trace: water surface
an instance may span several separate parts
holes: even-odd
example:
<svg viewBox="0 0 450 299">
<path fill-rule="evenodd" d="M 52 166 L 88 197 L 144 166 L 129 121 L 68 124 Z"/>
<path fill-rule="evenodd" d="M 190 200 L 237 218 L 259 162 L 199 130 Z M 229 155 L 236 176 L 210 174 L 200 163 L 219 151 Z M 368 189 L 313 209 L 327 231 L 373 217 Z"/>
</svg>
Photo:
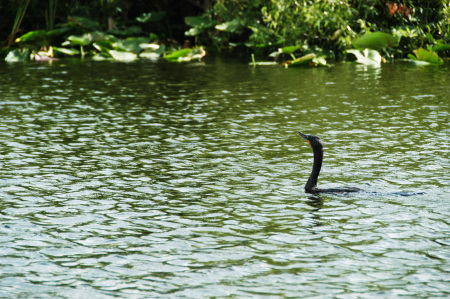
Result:
<svg viewBox="0 0 450 299">
<path fill-rule="evenodd" d="M 353 64 L 339 64 L 331 68 L 305 69 L 284 69 L 279 66 L 252 67 L 242 63 L 214 60 L 194 64 L 84 62 L 62 61 L 51 64 L 0 64 L 0 220 L 0 297 L 47 298 L 159 298 L 244 297 L 266 298 L 322 296 L 340 298 L 446 297 L 450 295 L 449 146 L 449 67 L 415 67 L 405 64 L 389 64 L 377 69 Z M 319 183 L 320 187 L 355 186 L 368 191 L 349 195 L 309 195 L 302 190 L 312 167 L 312 150 L 294 132 L 319 135 L 325 143 L 325 160 Z M 396 195 L 397 191 L 420 192 L 425 194 L 405 197 Z"/>
</svg>

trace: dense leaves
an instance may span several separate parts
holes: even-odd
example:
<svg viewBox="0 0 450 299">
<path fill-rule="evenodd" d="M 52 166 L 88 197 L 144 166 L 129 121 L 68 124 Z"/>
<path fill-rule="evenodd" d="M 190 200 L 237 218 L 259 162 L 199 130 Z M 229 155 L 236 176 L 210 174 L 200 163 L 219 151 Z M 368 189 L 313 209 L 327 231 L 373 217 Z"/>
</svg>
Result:
<svg viewBox="0 0 450 299">
<path fill-rule="evenodd" d="M 305 55 L 314 54 L 318 66 L 326 59 L 344 59 L 347 53 L 359 56 L 364 61 L 366 49 L 376 50 L 388 59 L 405 58 L 416 50 L 421 48 L 444 57 L 450 57 L 450 2 L 446 0 L 423 1 L 383 0 L 305 0 L 301 1 L 285 0 L 255 0 L 243 1 L 229 0 L 179 1 L 171 0 L 137 1 L 72 0 L 66 3 L 50 0 L 44 3 L 37 0 L 8 0 L 0 5 L 0 16 L 3 22 L 0 26 L 0 36 L 10 48 L 0 51 L 4 55 L 16 49 L 23 49 L 19 53 L 47 53 L 58 56 L 86 55 L 104 59 L 132 60 L 140 58 L 168 56 L 167 61 L 181 61 L 196 57 L 205 51 L 231 51 L 265 57 L 271 52 L 276 59 L 283 61 L 287 59 L 295 60 Z M 191 53 L 185 58 L 170 59 L 172 53 L 182 53 L 186 47 Z"/>
</svg>

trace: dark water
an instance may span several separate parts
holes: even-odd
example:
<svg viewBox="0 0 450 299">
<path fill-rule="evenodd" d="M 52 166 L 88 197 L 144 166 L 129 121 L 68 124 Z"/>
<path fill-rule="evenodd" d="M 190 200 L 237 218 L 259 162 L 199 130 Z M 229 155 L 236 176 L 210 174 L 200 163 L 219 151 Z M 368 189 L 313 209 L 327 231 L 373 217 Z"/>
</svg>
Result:
<svg viewBox="0 0 450 299">
<path fill-rule="evenodd" d="M 353 64 L 340 64 L 328 69 L 284 69 L 279 66 L 254 68 L 245 64 L 212 61 L 202 64 L 79 62 L 64 61 L 52 64 L 0 64 L 0 298 L 201 298 L 208 297 L 235 298 L 329 297 L 338 298 L 450 297 L 449 120 L 450 69 L 448 65 L 439 67 L 415 67 L 399 63 L 376 69 Z M 323 187 L 354 186 L 369 191 L 350 195 L 308 195 L 302 191 L 312 165 L 312 150 L 294 132 L 319 135 L 325 143 L 325 161 L 318 185 Z M 420 192 L 425 194 L 405 197 L 392 194 L 397 191 Z"/>
</svg>

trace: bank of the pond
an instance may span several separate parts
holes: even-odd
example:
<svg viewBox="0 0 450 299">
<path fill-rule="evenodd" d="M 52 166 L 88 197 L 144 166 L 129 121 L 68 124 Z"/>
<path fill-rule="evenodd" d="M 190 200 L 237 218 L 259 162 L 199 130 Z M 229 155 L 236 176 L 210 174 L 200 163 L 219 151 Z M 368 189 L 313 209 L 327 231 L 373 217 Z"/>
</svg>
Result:
<svg viewBox="0 0 450 299">
<path fill-rule="evenodd" d="M 206 1 L 202 4 L 191 2 L 168 1 L 132 2 L 127 0 L 114 2 L 94 1 L 87 3 L 77 0 L 72 5 L 62 6 L 53 0 L 43 6 L 35 0 L 28 0 L 16 6 L 6 6 L 0 13 L 4 24 L 0 29 L 0 36 L 4 36 L 5 46 L 0 52 L 0 58 L 10 61 L 33 60 L 52 60 L 67 56 L 122 61 L 130 61 L 138 59 L 164 59 L 183 62 L 201 59 L 208 52 L 224 53 L 229 51 L 249 58 L 254 55 L 259 60 L 275 59 L 289 66 L 308 65 L 323 65 L 328 61 L 340 61 L 354 54 L 358 61 L 365 64 L 370 64 L 407 58 L 421 63 L 442 64 L 442 58 L 450 57 L 450 3 L 446 1 L 433 1 L 424 6 L 422 2 L 410 1 L 406 4 L 393 2 L 367 1 L 304 1 L 300 4 L 294 1 L 278 1 L 266 3 L 251 1 L 244 3 L 233 1 Z"/>
</svg>

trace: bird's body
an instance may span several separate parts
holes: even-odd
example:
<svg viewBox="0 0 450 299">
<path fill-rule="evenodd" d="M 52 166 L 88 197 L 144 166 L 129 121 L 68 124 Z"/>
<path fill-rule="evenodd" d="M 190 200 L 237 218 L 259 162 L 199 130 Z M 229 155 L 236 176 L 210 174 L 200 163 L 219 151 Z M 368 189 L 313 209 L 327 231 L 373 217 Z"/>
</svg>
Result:
<svg viewBox="0 0 450 299">
<path fill-rule="evenodd" d="M 313 150 L 314 156 L 313 168 L 310 176 L 305 186 L 305 191 L 309 193 L 345 193 L 362 191 L 361 189 L 352 187 L 337 188 L 323 189 L 319 189 L 317 186 L 318 177 L 322 166 L 323 156 L 323 144 L 320 138 L 314 135 L 306 135 L 300 132 L 297 134 L 309 143 Z"/>
</svg>

